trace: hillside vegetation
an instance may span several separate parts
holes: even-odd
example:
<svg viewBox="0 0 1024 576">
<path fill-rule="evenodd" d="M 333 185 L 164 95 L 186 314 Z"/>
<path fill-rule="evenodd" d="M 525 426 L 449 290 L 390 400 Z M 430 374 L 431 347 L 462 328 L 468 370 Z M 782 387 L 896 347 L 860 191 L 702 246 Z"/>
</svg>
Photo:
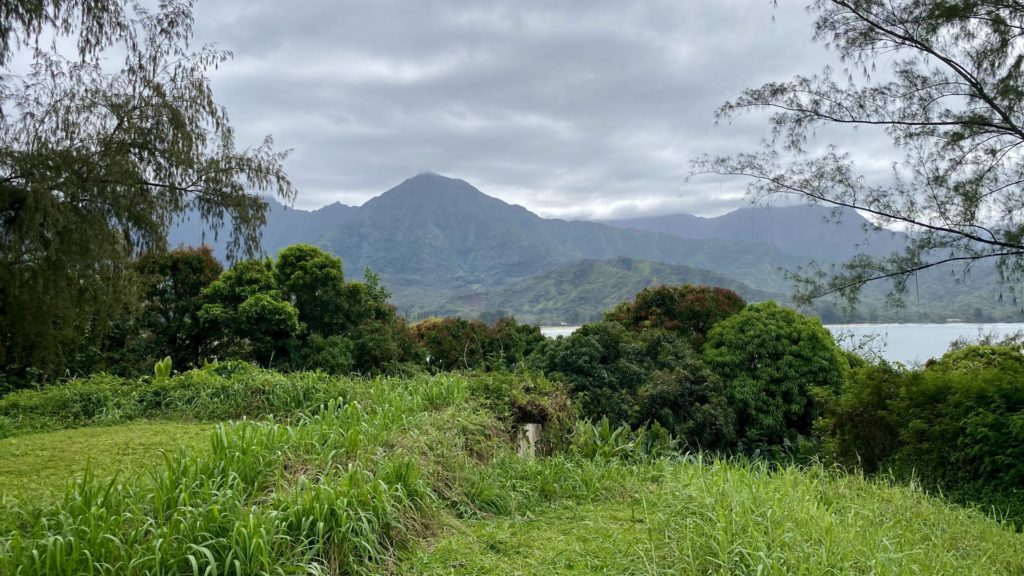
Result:
<svg viewBox="0 0 1024 576">
<path fill-rule="evenodd" d="M 577 324 L 600 319 L 601 313 L 630 298 L 643 289 L 654 286 L 688 284 L 717 286 L 733 290 L 748 301 L 756 302 L 772 299 L 781 299 L 782 295 L 757 290 L 743 283 L 705 269 L 638 260 L 621 257 L 604 261 L 588 260 L 556 269 L 492 291 L 458 297 L 425 311 L 437 315 L 454 315 L 472 318 L 489 312 L 502 311 L 526 322 L 541 324 L 558 324 L 562 322 Z"/>
<path fill-rule="evenodd" d="M 96 472 L 72 484 L 63 499 L 7 501 L 0 507 L 0 572 L 7 574 L 121 574 L 125 573 L 208 574 L 308 573 L 607 574 L 664 572 L 739 573 L 1016 574 L 1023 568 L 1024 537 L 980 514 L 945 504 L 918 491 L 825 470 L 672 456 L 597 427 L 592 435 L 576 434 L 562 451 L 534 460 L 514 455 L 510 440 L 514 405 L 550 400 L 512 376 L 442 376 L 368 380 L 298 374 L 287 376 L 240 366 L 228 371 L 206 370 L 173 377 L 162 386 L 180 398 L 200 398 L 215 390 L 261 390 L 260 381 L 273 381 L 282 387 L 341 396 L 296 410 L 288 395 L 277 396 L 283 405 L 266 404 L 255 420 L 217 425 L 203 450 L 178 449 L 179 441 L 167 436 L 166 456 L 153 455 L 150 466 L 112 482 Z M 49 411 L 55 426 L 62 411 L 74 414 L 74 403 Z M 48 459 L 60 454 L 43 451 L 21 458 Z M 149 389 L 154 383 L 139 380 L 131 388 Z M 106 456 L 100 454 L 94 470 L 102 470 Z"/>
</svg>

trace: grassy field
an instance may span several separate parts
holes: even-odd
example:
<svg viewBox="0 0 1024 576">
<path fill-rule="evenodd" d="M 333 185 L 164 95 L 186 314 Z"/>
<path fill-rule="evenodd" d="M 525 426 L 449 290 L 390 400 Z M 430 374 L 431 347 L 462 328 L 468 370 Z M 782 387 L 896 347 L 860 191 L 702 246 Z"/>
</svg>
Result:
<svg viewBox="0 0 1024 576">
<path fill-rule="evenodd" d="M 0 485 L 23 496 L 0 505 L 0 574 L 510 574 L 1024 574 L 1024 537 L 984 515 L 936 500 L 914 489 L 888 485 L 816 467 L 794 468 L 682 458 L 652 460 L 625 449 L 615 459 L 581 458 L 582 450 L 528 461 L 513 454 L 507 424 L 494 414 L 511 395 L 497 384 L 453 375 L 399 379 L 334 379 L 304 375 L 286 377 L 253 371 L 172 378 L 158 389 L 176 415 L 190 403 L 215 413 L 228 397 L 237 399 L 232 410 L 251 415 L 280 401 L 286 416 L 215 425 L 141 422 L 40 433 L 18 431 L 0 443 Z M 73 408 L 65 395 L 49 392 L 59 403 L 24 396 L 15 400 L 43 416 L 10 421 L 33 427 L 62 424 L 61 410 Z M 90 456 L 94 473 L 58 498 L 44 496 L 68 477 L 80 476 Z M 143 383 L 138 387 L 135 414 L 154 413 L 160 409 Z M 321 402 L 322 396 L 339 393 L 344 400 Z M 317 400 L 301 408 L 306 393 Z M 119 472 L 123 481 L 104 480 Z"/>
<path fill-rule="evenodd" d="M 834 476 L 818 468 L 769 471 L 762 467 L 722 463 L 710 465 L 691 462 L 665 465 L 659 480 L 652 483 L 632 483 L 629 494 L 589 501 L 564 501 L 534 513 L 516 517 L 462 522 L 432 544 L 408 555 L 402 569 L 405 574 L 581 575 L 590 574 L 937 574 L 1011 575 L 1024 573 L 1024 539 L 977 513 L 953 507 L 906 489 L 869 483 L 855 477 Z"/>
<path fill-rule="evenodd" d="M 159 422 L 107 427 L 96 427 L 25 435 L 0 440 L 0 498 L 4 495 L 22 500 L 26 498 L 36 500 L 62 494 L 69 483 L 81 479 L 88 465 L 93 476 L 99 479 L 117 476 L 127 478 L 138 472 L 154 468 L 162 463 L 164 451 L 176 452 L 180 447 L 195 451 L 206 449 L 213 425 Z"/>
</svg>

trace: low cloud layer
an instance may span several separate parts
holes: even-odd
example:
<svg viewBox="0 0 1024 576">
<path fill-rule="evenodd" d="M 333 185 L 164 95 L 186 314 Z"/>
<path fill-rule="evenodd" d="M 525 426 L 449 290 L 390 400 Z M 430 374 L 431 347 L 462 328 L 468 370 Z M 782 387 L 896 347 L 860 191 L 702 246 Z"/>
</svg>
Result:
<svg viewBox="0 0 1024 576">
<path fill-rule="evenodd" d="M 279 147 L 294 149 L 287 169 L 301 192 L 296 207 L 312 208 L 336 201 L 357 205 L 417 173 L 430 171 L 465 179 L 487 193 L 552 218 L 613 218 L 672 212 L 716 214 L 744 204 L 743 182 L 708 179 L 686 182 L 690 159 L 703 152 L 718 153 L 753 149 L 765 134 L 764 118 L 744 118 L 726 127 L 713 124 L 714 108 L 744 88 L 819 70 L 831 55 L 811 40 L 811 19 L 797 3 L 785 2 L 776 10 L 768 0 L 724 0 L 715 2 L 576 0 L 393 0 L 353 1 L 201 0 L 196 7 L 197 39 L 232 51 L 236 58 L 212 74 L 216 93 L 231 115 L 242 144 L 272 133 Z"/>
</svg>

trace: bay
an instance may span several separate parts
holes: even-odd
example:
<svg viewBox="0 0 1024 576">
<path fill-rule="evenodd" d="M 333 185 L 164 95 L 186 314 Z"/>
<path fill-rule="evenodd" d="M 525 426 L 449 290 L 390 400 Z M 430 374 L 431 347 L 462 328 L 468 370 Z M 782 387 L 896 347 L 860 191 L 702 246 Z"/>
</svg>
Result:
<svg viewBox="0 0 1024 576">
<path fill-rule="evenodd" d="M 826 326 L 843 348 L 855 350 L 859 348 L 872 352 L 891 362 L 900 362 L 910 366 L 922 364 L 931 358 L 937 358 L 946 352 L 953 341 L 959 339 L 976 339 L 985 334 L 1000 338 L 1024 331 L 1024 323 L 967 323 L 909 324 L 835 324 Z M 580 326 L 545 326 L 541 328 L 543 334 L 549 337 L 568 336 Z"/>
<path fill-rule="evenodd" d="M 943 323 L 941 324 L 844 324 L 826 325 L 843 348 L 856 349 L 859 343 L 863 343 L 867 349 L 875 351 L 887 360 L 912 366 L 922 364 L 931 358 L 939 358 L 946 352 L 953 341 L 959 339 L 975 340 L 982 336 L 990 335 L 997 339 L 1024 331 L 1024 323 Z"/>
</svg>

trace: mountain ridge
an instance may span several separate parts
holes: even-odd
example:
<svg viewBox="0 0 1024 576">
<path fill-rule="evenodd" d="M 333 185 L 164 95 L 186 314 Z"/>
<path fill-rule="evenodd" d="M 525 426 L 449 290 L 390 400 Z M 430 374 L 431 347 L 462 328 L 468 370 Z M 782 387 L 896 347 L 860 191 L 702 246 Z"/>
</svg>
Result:
<svg viewBox="0 0 1024 576">
<path fill-rule="evenodd" d="M 580 265 L 581 261 L 609 261 L 619 257 L 703 270 L 772 295 L 790 292 L 781 269 L 794 270 L 815 254 L 790 254 L 764 240 L 798 248 L 838 246 L 848 251 L 856 249 L 853 234 L 863 235 L 864 220 L 857 214 L 843 215 L 843 223 L 822 228 L 823 207 L 772 208 L 768 219 L 764 213 L 744 209 L 713 219 L 668 214 L 655 223 L 663 229 L 630 229 L 623 224 L 655 226 L 650 222 L 622 221 L 607 223 L 545 219 L 520 206 L 488 196 L 465 181 L 428 173 L 411 177 L 358 207 L 336 203 L 311 211 L 287 208 L 272 202 L 263 234 L 265 253 L 274 255 L 282 247 L 299 242 L 315 244 L 342 258 L 347 278 L 357 278 L 366 266 L 375 271 L 393 294 L 392 302 L 401 309 L 427 310 L 444 308 L 460 297 L 493 293 L 535 277 Z M 982 315 L 1001 310 L 992 317 L 1007 316 L 1010 306 L 986 302 L 971 295 L 969 287 L 943 289 L 973 313 L 980 305 Z M 171 243 L 197 244 L 207 237 L 196 221 L 175 228 L 170 236 Z M 899 235 L 884 231 L 875 235 L 877 250 L 887 250 L 903 241 Z M 611 265 L 604 267 L 591 263 L 592 279 L 600 269 L 632 286 L 639 282 Z M 925 275 L 931 285 L 941 287 L 942 279 L 939 273 Z M 823 263 L 830 265 L 845 258 L 828 252 Z M 667 230 L 663 228 L 682 221 L 690 223 L 688 228 Z M 739 238 L 686 238 L 727 233 Z M 583 293 L 568 280 L 563 293 Z M 943 307 L 941 298 L 927 300 L 934 306 Z M 591 301 L 601 301 L 596 293 L 585 296 Z M 564 297 L 549 292 L 549 298 L 560 301 Z M 216 251 L 223 258 L 223 242 Z"/>
</svg>

